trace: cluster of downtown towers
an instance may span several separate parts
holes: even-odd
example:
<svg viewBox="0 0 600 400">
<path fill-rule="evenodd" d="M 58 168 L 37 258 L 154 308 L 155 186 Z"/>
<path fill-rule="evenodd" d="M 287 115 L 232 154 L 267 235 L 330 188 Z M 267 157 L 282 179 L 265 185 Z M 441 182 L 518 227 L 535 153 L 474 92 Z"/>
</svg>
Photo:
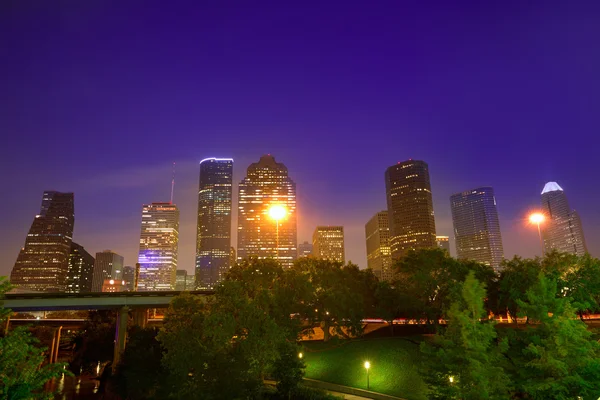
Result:
<svg viewBox="0 0 600 400">
<path fill-rule="evenodd" d="M 187 288 L 213 289 L 235 262 L 250 257 L 275 259 L 284 267 L 290 267 L 297 257 L 309 256 L 344 262 L 343 226 L 319 226 L 315 229 L 312 243 L 297 244 L 296 186 L 284 164 L 277 162 L 273 156 L 266 155 L 248 167 L 246 176 L 238 185 L 237 255 L 231 244 L 233 173 L 233 160 L 228 158 L 209 158 L 201 160 L 198 199 L 197 246 L 194 277 L 188 277 Z M 179 231 L 179 209 L 170 202 L 152 203 L 143 206 L 138 262 L 135 268 L 123 266 L 123 258 L 109 250 L 97 253 L 95 259 L 81 246 L 72 241 L 74 222 L 74 193 L 44 192 L 40 214 L 35 218 L 11 274 L 11 283 L 18 288 L 30 291 L 65 292 L 140 290 L 172 290 L 177 288 L 178 279 L 177 262 Z M 413 249 L 442 247 L 448 249 L 448 237 L 436 236 L 434 213 L 428 165 L 424 161 L 408 160 L 389 167 L 384 174 L 388 209 L 374 214 L 365 226 L 368 265 L 379 279 L 389 280 L 393 278 L 392 263 Z M 481 262 L 499 270 L 503 257 L 503 248 L 494 191 L 491 187 L 482 187 L 451 195 L 451 205 L 457 257 Z M 586 249 L 580 218 L 569 206 L 564 191 L 555 182 L 549 182 L 542 191 L 542 210 L 547 219 L 542 231 L 544 250 L 552 249 L 582 255 Z M 269 211 L 274 205 L 286 210 L 282 217 L 272 218 Z"/>
</svg>

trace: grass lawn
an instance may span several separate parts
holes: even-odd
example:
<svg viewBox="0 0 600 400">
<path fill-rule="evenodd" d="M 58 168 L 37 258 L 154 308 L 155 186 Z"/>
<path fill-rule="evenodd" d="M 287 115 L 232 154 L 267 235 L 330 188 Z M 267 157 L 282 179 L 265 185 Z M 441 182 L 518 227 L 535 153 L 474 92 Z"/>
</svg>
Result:
<svg viewBox="0 0 600 400">
<path fill-rule="evenodd" d="M 304 358 L 306 365 L 306 377 L 319 380 L 363 389 L 367 389 L 366 374 L 364 362 L 369 361 L 371 365 L 369 372 L 370 390 L 411 400 L 426 400 L 426 386 L 419 374 L 417 368 L 421 357 L 418 344 L 413 343 L 422 341 L 422 337 L 414 336 L 409 338 L 403 337 L 376 338 L 352 341 L 343 341 L 326 343 L 320 342 L 303 342 L 304 348 Z"/>
</svg>

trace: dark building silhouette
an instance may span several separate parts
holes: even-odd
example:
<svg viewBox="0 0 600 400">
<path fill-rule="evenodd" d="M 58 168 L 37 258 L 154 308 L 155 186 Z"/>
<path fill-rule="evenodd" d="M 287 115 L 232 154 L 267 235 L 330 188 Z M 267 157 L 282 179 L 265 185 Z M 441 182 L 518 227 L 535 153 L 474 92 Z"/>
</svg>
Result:
<svg viewBox="0 0 600 400">
<path fill-rule="evenodd" d="M 45 191 L 43 197 L 40 214 L 36 216 L 26 238 L 25 245 L 21 250 L 11 273 L 10 282 L 16 287 L 27 290 L 46 292 L 62 292 L 66 290 L 69 261 L 74 225 L 74 193 L 63 193 L 52 191 Z"/>
<path fill-rule="evenodd" d="M 570 209 L 566 195 L 561 187 L 555 182 L 548 182 L 545 186 L 541 194 L 543 210 L 547 220 L 541 225 L 545 252 L 553 250 L 579 255 L 583 255 L 587 253 L 587 249 L 583 230 L 581 220 L 578 213 L 574 210 Z"/>
<path fill-rule="evenodd" d="M 67 277 L 66 293 L 86 293 L 92 291 L 92 287 L 95 258 L 87 252 L 84 247 L 72 241 L 69 259 L 69 265 Z"/>
<path fill-rule="evenodd" d="M 489 187 L 483 187 L 451 195 L 451 207 L 453 222 L 457 255 L 458 258 L 476 261 L 492 267 L 498 272 L 503 259 L 503 248 L 498 213 L 493 188 Z"/>
<path fill-rule="evenodd" d="M 231 224 L 232 200 L 233 159 L 225 158 L 209 158 L 200 161 L 200 170 L 198 200 L 197 238 L 195 271 L 196 277 L 196 287 L 204 289 L 210 289 L 220 282 L 231 266 Z"/>
</svg>

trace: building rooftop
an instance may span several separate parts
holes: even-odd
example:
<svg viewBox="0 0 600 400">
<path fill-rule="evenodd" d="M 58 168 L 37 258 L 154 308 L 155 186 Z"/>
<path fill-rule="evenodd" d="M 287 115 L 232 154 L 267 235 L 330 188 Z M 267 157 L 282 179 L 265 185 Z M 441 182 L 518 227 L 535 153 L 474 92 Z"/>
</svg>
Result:
<svg viewBox="0 0 600 400">
<path fill-rule="evenodd" d="M 543 194 L 553 191 L 563 191 L 563 189 L 555 182 L 548 182 L 544 187 L 542 192 L 540 193 Z"/>
</svg>

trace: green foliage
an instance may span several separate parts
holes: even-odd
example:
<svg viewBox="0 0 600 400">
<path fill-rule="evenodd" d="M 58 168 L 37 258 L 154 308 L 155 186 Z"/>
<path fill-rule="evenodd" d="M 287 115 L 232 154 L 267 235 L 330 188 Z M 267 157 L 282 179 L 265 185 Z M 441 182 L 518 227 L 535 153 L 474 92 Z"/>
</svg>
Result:
<svg viewBox="0 0 600 400">
<path fill-rule="evenodd" d="M 498 346 L 495 339 L 497 335 L 493 323 L 486 318 L 487 314 L 484 305 L 486 295 L 485 286 L 476 280 L 474 272 L 470 272 L 464 283 L 460 285 L 460 298 L 453 302 L 448 312 L 448 324 L 443 334 L 435 336 L 431 343 L 421 343 L 421 349 L 425 356 L 423 377 L 429 384 L 431 391 L 429 399 L 463 399 L 467 400 L 492 399 L 509 399 L 509 380 L 501 365 L 503 360 L 502 353 L 505 349 L 505 344 Z"/>
<path fill-rule="evenodd" d="M 314 323 L 318 323 L 324 331 L 324 341 L 329 340 L 331 334 L 345 337 L 352 336 L 359 336 L 362 332 L 362 321 L 368 310 L 372 310 L 374 301 L 373 296 L 377 281 L 371 271 L 362 271 L 355 265 L 349 264 L 345 266 L 339 263 L 311 258 L 304 258 L 297 261 L 293 270 L 307 277 L 309 285 L 304 302 L 303 316 Z"/>
<path fill-rule="evenodd" d="M 568 297 L 558 296 L 557 283 L 555 278 L 548 278 L 540 274 L 536 283 L 526 294 L 526 300 L 517 302 L 522 315 L 527 315 L 530 321 L 536 325 L 524 331 L 512 331 L 510 356 L 513 367 L 510 372 L 518 395 L 534 399 L 572 399 L 581 396 L 587 398 L 592 395 L 596 398 L 600 393 L 600 344 L 593 340 L 585 324 L 576 318 L 575 309 Z"/>
<path fill-rule="evenodd" d="M 156 328 L 147 328 L 133 327 L 129 332 L 127 344 L 113 380 L 119 394 L 123 397 L 131 400 L 156 399 L 161 398 L 160 390 L 164 385 L 164 379 L 167 373 L 163 368 L 161 363 L 162 359 L 162 348 L 156 338 L 158 331 Z"/>
<path fill-rule="evenodd" d="M 403 291 L 406 301 L 404 308 L 405 316 L 410 318 L 423 319 L 430 323 L 437 324 L 439 320 L 449 308 L 457 288 L 465 279 L 471 270 L 477 279 L 487 285 L 495 279 L 495 274 L 492 268 L 485 265 L 470 261 L 453 259 L 446 251 L 439 249 L 423 249 L 416 251 L 411 251 L 395 265 L 396 271 L 396 280 L 393 284 Z"/>
<path fill-rule="evenodd" d="M 24 328 L 16 328 L 0 339 L 0 398 L 14 400 L 47 399 L 53 398 L 53 393 L 43 393 L 44 385 L 51 379 L 60 377 L 64 371 L 65 364 L 59 363 L 42 365 L 45 360 L 44 349 L 38 348 L 38 341 Z"/>
<path fill-rule="evenodd" d="M 409 303 L 404 291 L 399 290 L 387 281 L 378 282 L 374 292 L 375 306 L 375 315 L 387 321 L 393 335 L 393 320 L 403 313 L 403 306 Z"/>
<path fill-rule="evenodd" d="M 299 356 L 300 348 L 295 344 L 284 342 L 279 349 L 279 356 L 273 364 L 272 369 L 271 376 L 277 383 L 277 391 L 285 398 L 291 398 L 294 394 L 293 398 L 297 398 L 297 393 L 304 374 L 304 370 L 305 366 L 303 360 Z"/>
</svg>

